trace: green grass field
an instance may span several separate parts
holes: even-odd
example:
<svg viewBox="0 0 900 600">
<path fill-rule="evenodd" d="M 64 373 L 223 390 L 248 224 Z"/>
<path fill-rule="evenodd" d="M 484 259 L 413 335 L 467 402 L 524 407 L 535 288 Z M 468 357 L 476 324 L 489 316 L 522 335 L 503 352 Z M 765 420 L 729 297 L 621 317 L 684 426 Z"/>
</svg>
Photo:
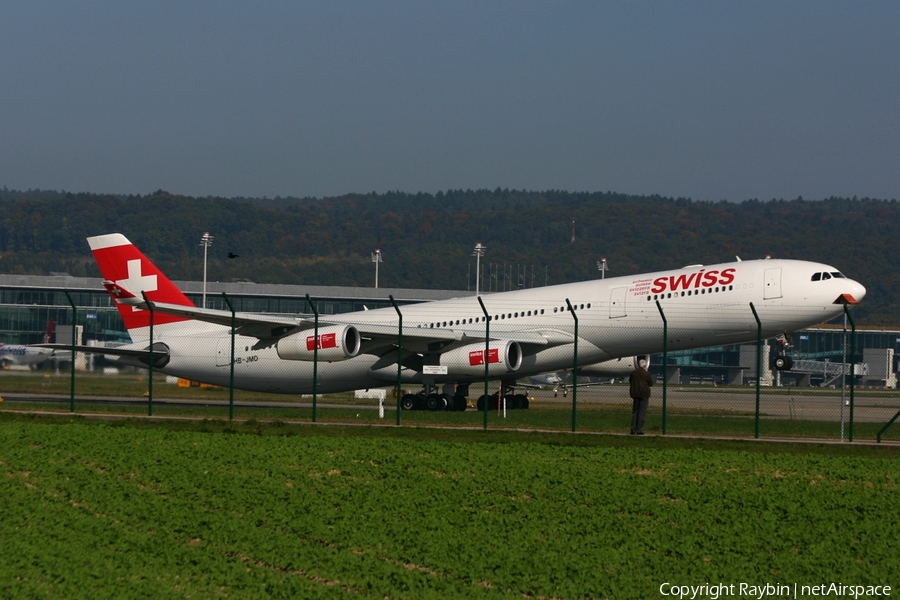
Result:
<svg viewBox="0 0 900 600">
<path fill-rule="evenodd" d="M 0 597 L 111 598 L 313 598 L 317 597 L 378 598 L 657 598 L 663 582 L 700 585 L 708 582 L 817 585 L 822 582 L 899 586 L 895 540 L 900 520 L 897 509 L 900 449 L 896 447 L 768 443 L 494 431 L 324 426 L 263 423 L 125 421 L 116 423 L 57 417 L 35 418 L 0 412 L 0 497 L 3 501 Z"/>
</svg>

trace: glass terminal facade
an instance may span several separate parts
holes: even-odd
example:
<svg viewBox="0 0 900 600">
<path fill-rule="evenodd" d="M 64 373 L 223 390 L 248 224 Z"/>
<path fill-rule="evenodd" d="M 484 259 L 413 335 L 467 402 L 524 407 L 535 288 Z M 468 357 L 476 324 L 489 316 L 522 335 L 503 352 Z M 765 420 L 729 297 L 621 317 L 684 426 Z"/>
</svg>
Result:
<svg viewBox="0 0 900 600">
<path fill-rule="evenodd" d="M 12 344 L 33 344 L 41 342 L 49 320 L 61 326 L 72 325 L 72 302 L 76 308 L 76 324 L 83 326 L 83 339 L 105 342 L 131 342 L 111 297 L 103 287 L 101 279 L 7 275 L 0 275 L 0 342 Z M 392 306 L 387 296 L 393 295 L 399 305 L 458 297 L 470 293 L 457 291 L 356 288 L 317 286 L 311 287 L 253 284 L 225 284 L 216 282 L 208 285 L 205 304 L 209 308 L 229 310 L 221 293 L 226 293 L 236 311 L 288 315 L 313 314 L 305 296 L 310 295 L 320 315 L 337 314 Z M 174 282 L 199 307 L 202 303 L 202 285 L 198 282 Z"/>
</svg>

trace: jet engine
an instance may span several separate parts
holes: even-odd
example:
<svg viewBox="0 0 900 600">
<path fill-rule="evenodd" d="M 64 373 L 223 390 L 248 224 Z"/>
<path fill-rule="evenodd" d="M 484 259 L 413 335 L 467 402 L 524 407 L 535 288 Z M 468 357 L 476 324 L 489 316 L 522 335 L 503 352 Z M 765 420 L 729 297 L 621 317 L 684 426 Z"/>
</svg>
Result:
<svg viewBox="0 0 900 600">
<path fill-rule="evenodd" d="M 642 358 L 646 359 L 646 356 L 634 356 L 608 360 L 579 367 L 579 374 L 589 376 L 618 377 L 627 377 L 638 365 L 638 360 Z"/>
<path fill-rule="evenodd" d="M 485 344 L 477 343 L 454 349 L 445 353 L 441 354 L 439 365 L 448 367 L 448 374 L 457 375 L 483 375 L 485 371 Z M 520 346 L 517 342 L 509 341 L 491 342 L 488 348 L 488 374 L 493 375 L 503 375 L 516 371 L 521 367 L 523 354 Z"/>
<path fill-rule="evenodd" d="M 354 357 L 358 354 L 361 344 L 361 338 L 357 329 L 351 325 L 336 325 L 318 328 L 318 340 L 312 330 L 308 330 L 281 338 L 276 345 L 278 355 L 281 359 L 292 360 L 313 361 L 318 344 L 317 360 L 329 362 L 339 361 Z"/>
</svg>

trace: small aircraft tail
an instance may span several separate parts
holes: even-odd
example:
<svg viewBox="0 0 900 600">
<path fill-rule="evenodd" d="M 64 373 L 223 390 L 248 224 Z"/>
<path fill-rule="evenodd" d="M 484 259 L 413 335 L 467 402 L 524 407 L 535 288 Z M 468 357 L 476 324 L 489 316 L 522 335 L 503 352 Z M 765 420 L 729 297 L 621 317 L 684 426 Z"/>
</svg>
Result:
<svg viewBox="0 0 900 600">
<path fill-rule="evenodd" d="M 88 238 L 88 242 L 104 278 L 103 284 L 114 300 L 126 327 L 135 339 L 135 331 L 150 327 L 150 311 L 134 306 L 143 301 L 143 293 L 150 301 L 188 306 L 194 305 L 147 257 L 122 234 L 114 233 Z M 154 326 L 186 321 L 186 318 L 157 313 L 154 316 Z M 137 337 L 146 337 L 139 333 Z"/>
<path fill-rule="evenodd" d="M 54 323 L 54 319 L 49 319 L 45 333 L 42 339 L 44 344 L 50 343 L 52 340 Z"/>
</svg>

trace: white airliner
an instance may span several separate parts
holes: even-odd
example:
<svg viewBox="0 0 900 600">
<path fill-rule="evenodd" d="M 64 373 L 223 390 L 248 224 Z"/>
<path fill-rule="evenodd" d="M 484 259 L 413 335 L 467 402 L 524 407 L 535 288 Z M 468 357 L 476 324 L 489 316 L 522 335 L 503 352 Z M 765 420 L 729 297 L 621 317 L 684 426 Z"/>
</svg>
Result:
<svg viewBox="0 0 900 600">
<path fill-rule="evenodd" d="M 0 343 L 0 367 L 4 368 L 13 367 L 26 367 L 31 368 L 45 361 L 53 355 L 53 350 L 49 348 L 29 345 L 6 344 Z M 48 323 L 46 331 L 43 338 L 43 343 L 46 344 L 50 341 L 53 329 L 53 320 L 51 319 Z"/>
<path fill-rule="evenodd" d="M 569 305 L 577 317 L 579 366 L 602 373 L 602 362 L 613 361 L 617 370 L 634 357 L 664 350 L 662 308 L 668 323 L 669 351 L 756 341 L 757 312 L 765 338 L 819 324 L 842 314 L 846 304 L 855 304 L 865 296 L 865 288 L 828 265 L 806 261 L 765 259 L 706 266 L 692 265 L 682 269 L 484 295 L 480 297 L 490 318 L 489 323 L 476 296 L 403 306 L 402 384 L 419 384 L 445 392 L 443 403 L 429 403 L 428 408 L 464 409 L 469 384 L 485 381 L 485 345 L 490 378 L 512 384 L 519 378 L 573 368 L 576 323 Z M 312 316 L 286 317 L 238 312 L 235 317 L 234 379 L 236 388 L 290 394 L 308 393 L 313 390 L 314 354 L 318 345 L 317 391 L 334 392 L 395 385 L 398 377 L 398 316 L 393 307 L 320 317 L 316 340 Z M 153 351 L 155 368 L 167 374 L 227 387 L 231 360 L 231 312 L 197 307 L 124 236 L 116 233 L 87 239 L 134 343 L 113 349 L 79 348 L 113 355 L 127 363 L 146 366 L 149 362 L 150 316 L 153 312 Z M 403 397 L 403 407 L 412 409 L 415 399 Z"/>
</svg>

